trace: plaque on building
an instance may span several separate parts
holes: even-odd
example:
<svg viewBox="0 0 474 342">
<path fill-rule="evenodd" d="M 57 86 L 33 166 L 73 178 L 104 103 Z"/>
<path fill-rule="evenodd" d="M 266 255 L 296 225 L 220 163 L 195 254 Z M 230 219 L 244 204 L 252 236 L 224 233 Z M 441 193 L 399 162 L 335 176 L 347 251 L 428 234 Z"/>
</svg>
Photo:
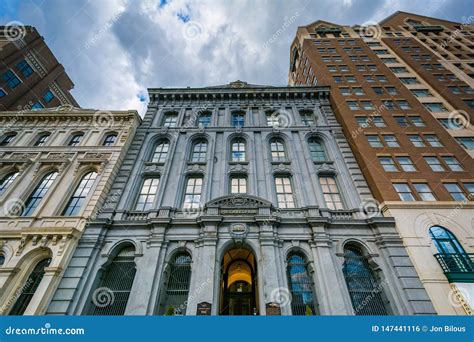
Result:
<svg viewBox="0 0 474 342">
<path fill-rule="evenodd" d="M 202 315 L 206 316 L 207 315 L 211 315 L 211 312 L 212 304 L 207 302 L 202 302 L 197 304 L 197 314 L 198 316 Z"/>
<path fill-rule="evenodd" d="M 271 302 L 266 304 L 266 315 L 269 316 L 277 315 L 281 315 L 281 309 L 279 304 L 277 303 Z"/>
</svg>

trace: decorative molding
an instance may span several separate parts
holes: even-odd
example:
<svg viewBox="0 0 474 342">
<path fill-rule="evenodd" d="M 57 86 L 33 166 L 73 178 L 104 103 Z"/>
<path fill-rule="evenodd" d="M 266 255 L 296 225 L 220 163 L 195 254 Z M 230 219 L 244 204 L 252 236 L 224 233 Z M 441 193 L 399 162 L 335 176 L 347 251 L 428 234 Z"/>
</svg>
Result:
<svg viewBox="0 0 474 342">
<path fill-rule="evenodd" d="M 331 164 L 327 163 L 323 163 L 317 167 L 316 171 L 318 175 L 326 175 L 335 176 L 337 173 L 337 171 L 335 167 Z"/>
<path fill-rule="evenodd" d="M 282 163 L 277 164 L 279 165 L 272 165 L 273 170 L 272 170 L 274 174 L 282 173 L 283 174 L 292 174 L 292 170 L 290 166 L 288 164 Z"/>
</svg>

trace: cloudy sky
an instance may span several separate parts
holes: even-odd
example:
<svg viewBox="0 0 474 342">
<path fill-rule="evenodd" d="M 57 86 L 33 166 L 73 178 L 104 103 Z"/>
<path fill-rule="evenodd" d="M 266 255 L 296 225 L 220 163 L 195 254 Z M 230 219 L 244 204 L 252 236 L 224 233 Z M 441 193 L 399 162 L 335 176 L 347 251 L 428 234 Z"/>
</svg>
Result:
<svg viewBox="0 0 474 342">
<path fill-rule="evenodd" d="M 0 0 L 0 23 L 5 24 L 13 20 L 36 27 L 42 35 L 75 84 L 73 94 L 82 107 L 102 109 L 136 109 L 143 114 L 147 103 L 147 87 L 200 87 L 210 85 L 226 84 L 238 79 L 257 84 L 286 85 L 289 60 L 289 47 L 298 26 L 306 25 L 318 19 L 351 25 L 380 20 L 398 10 L 407 11 L 461 22 L 469 9 L 473 9 L 472 0 L 431 0 L 427 1 L 403 0 L 375 1 L 371 0 L 139 0 Z"/>
</svg>

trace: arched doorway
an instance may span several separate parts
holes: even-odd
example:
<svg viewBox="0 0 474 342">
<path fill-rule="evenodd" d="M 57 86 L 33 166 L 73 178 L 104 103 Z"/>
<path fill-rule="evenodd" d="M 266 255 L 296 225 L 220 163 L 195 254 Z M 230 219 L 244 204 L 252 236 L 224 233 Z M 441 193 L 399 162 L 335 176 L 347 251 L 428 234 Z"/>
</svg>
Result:
<svg viewBox="0 0 474 342">
<path fill-rule="evenodd" d="M 221 263 L 220 302 L 220 315 L 254 315 L 258 313 L 258 308 L 256 292 L 257 292 L 257 282 L 255 257 L 252 251 L 244 247 L 230 249 L 224 256 Z"/>
</svg>

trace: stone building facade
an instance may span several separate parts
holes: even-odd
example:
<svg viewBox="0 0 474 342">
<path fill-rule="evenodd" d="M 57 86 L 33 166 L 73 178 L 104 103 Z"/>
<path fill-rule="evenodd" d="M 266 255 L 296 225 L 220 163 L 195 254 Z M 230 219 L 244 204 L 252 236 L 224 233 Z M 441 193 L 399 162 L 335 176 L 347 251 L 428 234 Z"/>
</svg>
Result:
<svg viewBox="0 0 474 342">
<path fill-rule="evenodd" d="M 98 214 L 106 205 L 106 196 L 141 119 L 135 111 L 117 111 L 109 112 L 66 107 L 18 112 L 0 112 L 1 138 L 0 157 L 0 315 L 43 315 L 73 254 L 79 238 L 92 217 Z"/>
<path fill-rule="evenodd" d="M 329 87 L 276 87 L 256 86 L 237 81 L 225 86 L 177 89 L 149 89 L 149 107 L 112 186 L 107 201 L 109 205 L 87 226 L 68 267 L 46 312 L 51 315 L 290 315 L 435 314 L 434 308 L 419 279 L 396 230 L 394 219 L 374 214 L 372 195 L 330 106 Z"/>
</svg>

